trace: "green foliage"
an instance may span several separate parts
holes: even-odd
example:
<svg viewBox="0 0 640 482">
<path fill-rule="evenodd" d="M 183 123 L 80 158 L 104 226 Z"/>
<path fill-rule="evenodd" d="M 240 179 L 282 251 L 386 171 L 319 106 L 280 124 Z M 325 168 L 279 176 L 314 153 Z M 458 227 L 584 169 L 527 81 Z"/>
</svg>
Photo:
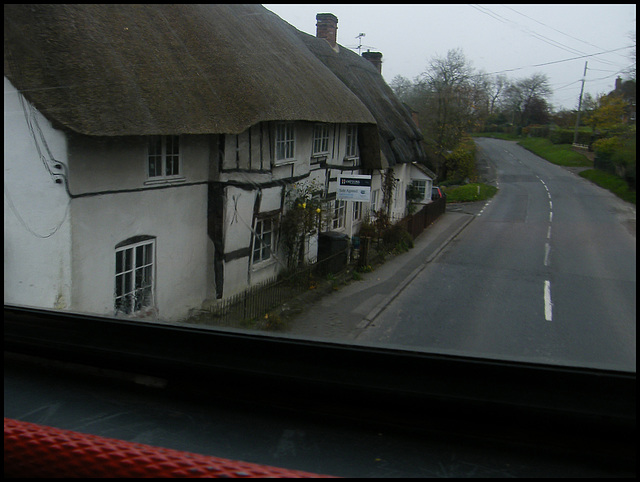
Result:
<svg viewBox="0 0 640 482">
<path fill-rule="evenodd" d="M 300 183 L 294 185 L 287 195 L 287 209 L 281 219 L 280 226 L 280 242 L 286 253 L 289 266 L 294 266 L 302 262 L 304 255 L 304 243 L 307 236 L 320 229 L 321 217 L 323 212 L 322 201 L 317 194 L 322 188 L 314 184 Z"/>
<path fill-rule="evenodd" d="M 447 198 L 447 202 L 471 202 L 485 200 L 494 196 L 497 191 L 497 187 L 480 183 L 474 183 L 449 189 L 446 192 Z"/>
<path fill-rule="evenodd" d="M 549 133 L 549 125 L 530 125 L 522 129 L 522 134 L 526 136 L 535 137 L 548 137 Z"/>
<path fill-rule="evenodd" d="M 636 194 L 635 189 L 631 189 L 625 181 L 619 177 L 602 171 L 597 169 L 591 169 L 580 172 L 579 175 L 604 188 L 614 193 L 615 195 L 624 200 L 631 203 L 636 204 Z"/>
<path fill-rule="evenodd" d="M 592 145 L 597 156 L 595 166 L 596 167 L 626 180 L 630 187 L 635 189 L 636 183 L 636 146 L 635 131 L 631 129 L 625 138 L 616 136 L 598 140 Z"/>
<path fill-rule="evenodd" d="M 413 240 L 410 234 L 406 230 L 406 229 L 399 224 L 392 225 L 382 233 L 383 246 L 387 249 L 391 250 L 396 253 L 407 251 L 414 246 Z"/>
<path fill-rule="evenodd" d="M 599 157 L 600 156 L 610 158 L 618 150 L 622 148 L 622 141 L 619 137 L 615 136 L 613 137 L 605 138 L 597 140 L 593 145 L 593 149 Z"/>
<path fill-rule="evenodd" d="M 473 181 L 477 180 L 477 175 L 475 159 L 475 155 L 476 149 L 475 144 L 470 137 L 465 137 L 451 153 L 446 158 L 446 179 L 452 181 L 462 181 L 466 179 Z"/>
<path fill-rule="evenodd" d="M 550 140 L 543 138 L 531 138 L 523 138 L 518 144 L 552 163 L 563 166 L 586 167 L 591 167 L 591 162 L 583 155 L 572 150 L 570 144 L 554 145 Z"/>
<path fill-rule="evenodd" d="M 407 210 L 408 214 L 414 214 L 417 209 L 417 205 L 415 201 L 422 200 L 423 196 L 417 186 L 412 184 L 407 187 L 406 192 Z"/>
<path fill-rule="evenodd" d="M 622 123 L 622 120 L 625 113 L 625 108 L 627 104 L 622 97 L 615 95 L 602 96 L 599 103 L 599 107 L 590 114 L 587 119 L 587 124 L 591 126 L 594 131 L 599 130 L 610 130 L 615 128 Z"/>
<path fill-rule="evenodd" d="M 575 129 L 561 129 L 551 129 L 549 132 L 548 139 L 554 144 L 572 144 L 575 136 Z M 579 144 L 590 145 L 594 134 L 589 130 L 581 127 L 578 132 L 578 136 L 576 142 Z"/>
</svg>

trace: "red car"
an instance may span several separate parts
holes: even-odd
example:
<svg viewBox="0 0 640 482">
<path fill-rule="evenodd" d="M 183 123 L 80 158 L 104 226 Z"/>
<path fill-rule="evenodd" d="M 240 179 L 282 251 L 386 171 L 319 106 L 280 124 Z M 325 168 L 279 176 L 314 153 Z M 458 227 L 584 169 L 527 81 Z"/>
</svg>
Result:
<svg viewBox="0 0 640 482">
<path fill-rule="evenodd" d="M 445 197 L 445 195 L 442 191 L 440 187 L 432 187 L 432 195 L 431 199 L 435 201 L 435 200 L 440 199 Z"/>
</svg>

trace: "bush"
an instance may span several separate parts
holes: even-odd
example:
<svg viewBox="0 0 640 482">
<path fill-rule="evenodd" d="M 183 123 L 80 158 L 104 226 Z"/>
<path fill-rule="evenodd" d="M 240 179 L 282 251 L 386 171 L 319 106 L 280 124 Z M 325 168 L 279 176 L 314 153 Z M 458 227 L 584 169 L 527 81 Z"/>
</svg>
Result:
<svg viewBox="0 0 640 482">
<path fill-rule="evenodd" d="M 475 154 L 476 148 L 475 144 L 471 138 L 464 138 L 460 143 L 446 158 L 447 172 L 447 180 L 461 180 L 468 179 L 475 181 L 477 177 L 475 158 Z"/>
<path fill-rule="evenodd" d="M 461 186 L 447 190 L 447 202 L 473 202 L 488 199 L 494 196 L 497 191 L 497 187 L 484 184 L 467 184 L 469 185 Z"/>
<path fill-rule="evenodd" d="M 410 234 L 399 224 L 394 224 L 384 231 L 382 235 L 383 245 L 388 249 L 393 249 L 394 251 L 401 252 L 406 251 L 411 248 L 413 248 L 413 240 Z"/>
<path fill-rule="evenodd" d="M 554 129 L 549 131 L 548 138 L 553 144 L 572 144 L 575 136 L 575 130 L 569 129 Z M 588 145 L 592 143 L 593 136 L 592 131 L 583 129 L 578 131 L 577 144 Z"/>
<path fill-rule="evenodd" d="M 594 143 L 594 149 L 597 155 L 594 167 L 615 175 L 625 180 L 633 190 L 636 186 L 636 144 L 635 135 L 625 139 L 617 136 L 601 139 Z"/>
<path fill-rule="evenodd" d="M 527 135 L 533 137 L 549 137 L 549 127 L 545 125 L 546 126 L 540 125 L 531 125 L 526 127 L 522 131 L 523 135 Z"/>
</svg>

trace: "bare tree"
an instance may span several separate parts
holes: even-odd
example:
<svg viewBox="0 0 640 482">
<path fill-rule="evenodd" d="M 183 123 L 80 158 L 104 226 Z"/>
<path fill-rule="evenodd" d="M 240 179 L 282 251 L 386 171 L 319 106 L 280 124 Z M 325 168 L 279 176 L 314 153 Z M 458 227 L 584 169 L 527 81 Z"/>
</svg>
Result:
<svg viewBox="0 0 640 482">
<path fill-rule="evenodd" d="M 446 57 L 436 57 L 431 60 L 427 71 L 422 74 L 421 79 L 427 94 L 427 116 L 426 123 L 439 151 L 451 149 L 458 143 L 462 134 L 469 126 L 472 103 L 470 103 L 472 68 L 460 49 L 449 50 Z"/>
<path fill-rule="evenodd" d="M 505 107 L 512 116 L 512 123 L 522 126 L 528 125 L 531 121 L 533 117 L 539 117 L 544 112 L 548 113 L 549 107 L 546 99 L 552 94 L 546 74 L 536 73 L 529 77 L 522 79 L 510 84 L 505 91 Z"/>
</svg>

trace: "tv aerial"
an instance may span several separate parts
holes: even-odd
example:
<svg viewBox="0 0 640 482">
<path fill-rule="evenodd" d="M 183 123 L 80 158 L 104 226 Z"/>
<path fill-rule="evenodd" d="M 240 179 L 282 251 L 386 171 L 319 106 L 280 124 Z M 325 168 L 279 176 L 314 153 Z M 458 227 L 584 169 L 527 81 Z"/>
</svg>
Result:
<svg viewBox="0 0 640 482">
<path fill-rule="evenodd" d="M 360 33 L 354 38 L 358 39 L 359 43 L 358 45 L 353 47 L 349 47 L 349 48 L 353 48 L 358 50 L 358 54 L 360 55 L 361 53 L 361 49 L 364 47 L 371 49 L 369 48 L 374 48 L 376 47 L 366 45 L 362 45 L 362 37 L 364 37 L 367 35 L 364 33 Z"/>
</svg>

